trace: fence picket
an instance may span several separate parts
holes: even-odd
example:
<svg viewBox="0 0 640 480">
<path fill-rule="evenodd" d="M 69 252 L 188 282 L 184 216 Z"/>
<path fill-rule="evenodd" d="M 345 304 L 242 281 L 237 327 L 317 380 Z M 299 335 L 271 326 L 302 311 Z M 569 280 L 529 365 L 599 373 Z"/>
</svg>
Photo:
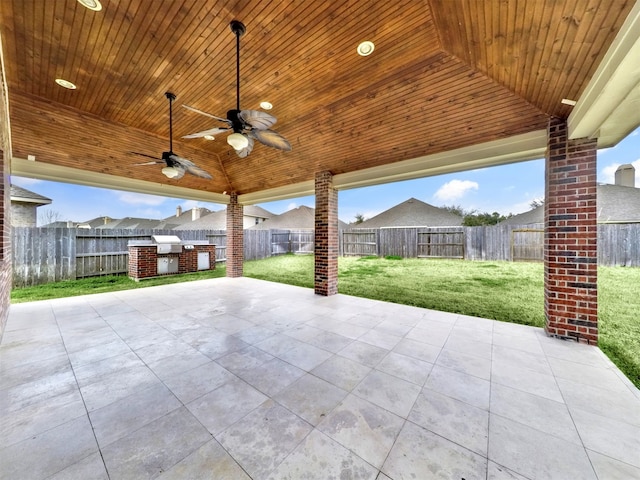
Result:
<svg viewBox="0 0 640 480">
<path fill-rule="evenodd" d="M 13 227 L 12 231 L 13 285 L 19 287 L 105 274 L 128 273 L 128 241 L 149 238 L 153 234 L 177 234 L 183 241 L 206 240 L 216 245 L 216 261 L 226 261 L 226 231 L 172 230 L 125 230 Z M 527 226 L 498 225 L 473 227 L 420 227 L 343 230 L 339 236 L 339 250 L 342 255 L 366 255 L 414 257 L 424 256 L 425 243 L 430 243 L 431 253 L 427 256 L 447 256 L 461 258 L 460 249 L 465 260 L 541 260 L 543 235 L 538 231 L 543 225 Z M 244 230 L 244 260 L 260 259 L 283 253 L 313 253 L 314 233 L 308 230 Z M 640 224 L 599 224 L 598 229 L 598 261 L 600 265 L 640 267 Z M 429 242 L 424 241 L 426 233 L 430 238 Z M 537 235 L 536 240 L 532 242 L 532 235 Z"/>
</svg>

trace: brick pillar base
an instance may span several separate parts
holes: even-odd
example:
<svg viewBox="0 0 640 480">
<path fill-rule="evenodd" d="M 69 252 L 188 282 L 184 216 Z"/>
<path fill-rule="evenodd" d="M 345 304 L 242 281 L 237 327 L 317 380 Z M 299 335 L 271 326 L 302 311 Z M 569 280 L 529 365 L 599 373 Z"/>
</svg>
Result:
<svg viewBox="0 0 640 480">
<path fill-rule="evenodd" d="M 243 273 L 244 246 L 243 241 L 243 206 L 238 203 L 237 194 L 233 193 L 230 196 L 230 202 L 227 208 L 227 236 L 226 259 L 226 277 L 241 277 Z"/>
<path fill-rule="evenodd" d="M 546 331 L 548 335 L 595 345 L 598 340 L 597 297 L 597 254 L 596 163 L 597 139 L 583 139 L 569 140 L 566 121 L 552 117 L 549 122 L 548 133 L 548 146 L 546 155 L 544 272 Z"/>
<path fill-rule="evenodd" d="M 337 294 L 338 280 L 338 193 L 333 187 L 331 172 L 321 172 L 316 174 L 315 183 L 315 196 L 316 200 L 315 215 L 315 265 L 314 288 L 316 294 L 327 296 Z"/>
</svg>

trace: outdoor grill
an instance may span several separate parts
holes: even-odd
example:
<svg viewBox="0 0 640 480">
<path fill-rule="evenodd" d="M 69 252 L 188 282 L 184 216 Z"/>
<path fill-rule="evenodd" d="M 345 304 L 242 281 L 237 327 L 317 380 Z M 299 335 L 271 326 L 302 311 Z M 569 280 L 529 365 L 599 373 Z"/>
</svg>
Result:
<svg viewBox="0 0 640 480">
<path fill-rule="evenodd" d="M 153 242 L 156 244 L 157 254 L 182 253 L 182 243 L 180 238 L 174 235 L 152 235 L 151 237 Z"/>
<path fill-rule="evenodd" d="M 215 246 L 206 240 L 188 240 L 184 242 L 176 235 L 151 235 L 144 239 L 129 240 L 128 244 L 129 256 L 129 276 L 137 280 L 162 275 L 188 273 L 203 270 L 210 270 L 215 268 Z"/>
</svg>

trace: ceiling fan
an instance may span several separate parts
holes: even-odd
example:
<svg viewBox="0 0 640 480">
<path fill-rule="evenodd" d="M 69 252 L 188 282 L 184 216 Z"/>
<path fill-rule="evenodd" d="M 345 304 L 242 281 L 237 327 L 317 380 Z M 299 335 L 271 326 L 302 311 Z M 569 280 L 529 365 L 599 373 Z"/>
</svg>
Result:
<svg viewBox="0 0 640 480">
<path fill-rule="evenodd" d="M 219 117 L 186 105 L 183 107 L 226 124 L 226 126 L 217 127 L 182 137 L 185 138 L 197 138 L 213 136 L 220 133 L 233 131 L 227 138 L 228 144 L 232 146 L 240 158 L 244 158 L 253 150 L 254 139 L 270 147 L 286 151 L 291 151 L 291 145 L 284 137 L 270 128 L 278 119 L 264 112 L 256 110 L 240 110 L 240 37 L 247 31 L 245 26 L 241 21 L 233 20 L 230 24 L 230 28 L 236 37 L 236 92 L 237 96 L 236 109 L 227 111 L 227 118 Z"/>
<path fill-rule="evenodd" d="M 169 137 L 169 151 L 163 152 L 160 159 L 154 156 L 137 152 L 130 153 L 154 159 L 154 161 L 135 164 L 136 165 L 167 164 L 162 170 L 162 173 L 169 178 L 176 179 L 182 178 L 186 172 L 196 176 L 208 179 L 213 179 L 210 174 L 187 159 L 180 157 L 173 152 L 172 147 L 172 102 L 176 99 L 176 95 L 170 92 L 166 92 L 165 95 L 169 101 L 169 128 L 170 132 Z"/>
</svg>

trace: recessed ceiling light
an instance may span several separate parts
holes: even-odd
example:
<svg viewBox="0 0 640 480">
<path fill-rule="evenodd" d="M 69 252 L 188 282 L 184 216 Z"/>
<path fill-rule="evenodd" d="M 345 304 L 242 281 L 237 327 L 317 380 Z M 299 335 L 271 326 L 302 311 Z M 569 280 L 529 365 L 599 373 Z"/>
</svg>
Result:
<svg viewBox="0 0 640 480">
<path fill-rule="evenodd" d="M 373 42 L 369 41 L 364 41 L 358 45 L 357 50 L 358 54 L 362 56 L 367 56 L 371 54 L 374 50 L 375 46 Z"/>
<path fill-rule="evenodd" d="M 61 78 L 54 79 L 57 84 L 65 88 L 73 90 L 77 88 L 76 85 L 71 82 Z"/>
<path fill-rule="evenodd" d="M 260 103 L 260 107 L 265 110 L 269 110 L 273 108 L 273 106 L 270 102 L 264 101 Z"/>
<path fill-rule="evenodd" d="M 102 6 L 99 0 L 78 0 L 79 3 L 85 7 L 91 10 L 96 11 L 100 11 L 102 10 Z"/>
<path fill-rule="evenodd" d="M 203 138 L 210 141 L 215 140 L 215 137 L 212 135 L 205 135 Z"/>
<path fill-rule="evenodd" d="M 561 101 L 561 103 L 566 105 L 575 106 L 577 102 L 574 100 L 563 98 Z"/>
</svg>

